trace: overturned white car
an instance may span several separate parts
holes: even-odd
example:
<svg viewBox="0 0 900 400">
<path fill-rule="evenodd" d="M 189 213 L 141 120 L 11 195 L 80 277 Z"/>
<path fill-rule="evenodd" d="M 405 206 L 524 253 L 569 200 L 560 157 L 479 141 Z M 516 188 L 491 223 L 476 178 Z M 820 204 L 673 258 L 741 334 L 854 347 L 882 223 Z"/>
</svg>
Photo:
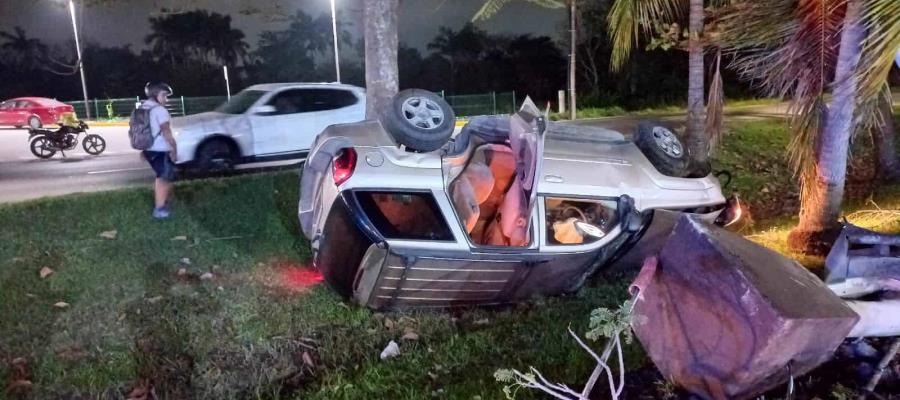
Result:
<svg viewBox="0 0 900 400">
<path fill-rule="evenodd" d="M 679 139 L 664 126 L 643 123 L 632 142 L 616 131 L 548 122 L 528 99 L 515 115 L 472 118 L 452 139 L 455 118 L 451 109 L 440 97 L 423 90 L 407 90 L 397 95 L 385 120 L 330 126 L 317 137 L 302 173 L 299 218 L 303 233 L 311 242 L 316 266 L 334 290 L 372 308 L 437 307 L 514 302 L 537 295 L 553 295 L 577 290 L 591 274 L 629 249 L 642 235 L 657 210 L 675 210 L 703 215 L 708 221 L 732 219 L 717 179 L 711 175 L 695 178 L 669 176 L 687 159 Z"/>
</svg>

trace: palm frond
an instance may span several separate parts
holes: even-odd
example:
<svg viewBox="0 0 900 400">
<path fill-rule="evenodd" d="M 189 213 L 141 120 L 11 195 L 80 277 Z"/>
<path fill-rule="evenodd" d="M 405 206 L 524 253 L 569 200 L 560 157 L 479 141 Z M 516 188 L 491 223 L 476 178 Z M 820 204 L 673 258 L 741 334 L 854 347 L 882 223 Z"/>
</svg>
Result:
<svg viewBox="0 0 900 400">
<path fill-rule="evenodd" d="M 706 128 L 705 130 L 709 138 L 710 148 L 713 152 L 722 141 L 724 136 L 724 120 L 723 116 L 724 108 L 724 88 L 721 70 L 721 50 L 719 50 L 717 56 L 716 64 L 712 81 L 710 85 L 707 103 Z"/>
<path fill-rule="evenodd" d="M 649 33 L 654 23 L 673 21 L 681 15 L 683 0 L 616 0 L 610 9 L 607 19 L 607 27 L 612 45 L 611 66 L 613 70 L 618 70 L 625 64 L 633 48 L 638 42 L 641 33 Z"/>
<path fill-rule="evenodd" d="M 864 99 L 877 96 L 888 76 L 900 48 L 900 0 L 864 0 L 863 24 L 868 32 L 867 38 L 863 44 L 863 58 L 857 74 L 857 81 L 859 85 L 859 96 Z"/>
<path fill-rule="evenodd" d="M 847 4 L 847 0 L 738 0 L 718 20 L 722 29 L 721 41 L 724 50 L 733 57 L 731 65 L 742 77 L 753 82 L 769 96 L 790 100 L 789 112 L 789 125 L 793 133 L 789 153 L 795 174 L 807 182 L 814 177 L 815 160 L 814 148 L 827 111 L 823 96 L 832 82 Z"/>
<path fill-rule="evenodd" d="M 484 21 L 490 18 L 498 12 L 509 3 L 514 0 L 487 0 L 473 17 L 472 22 Z M 565 7 L 565 3 L 557 0 L 523 0 L 545 8 L 560 8 Z"/>
</svg>

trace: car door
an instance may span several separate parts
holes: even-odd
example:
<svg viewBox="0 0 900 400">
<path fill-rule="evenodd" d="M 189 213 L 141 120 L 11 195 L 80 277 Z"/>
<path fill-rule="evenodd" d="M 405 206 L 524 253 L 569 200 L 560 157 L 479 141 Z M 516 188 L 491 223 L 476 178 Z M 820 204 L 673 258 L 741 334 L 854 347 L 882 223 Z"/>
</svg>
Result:
<svg viewBox="0 0 900 400">
<path fill-rule="evenodd" d="M 0 103 L 0 125 L 13 125 L 14 123 L 12 116 L 14 115 L 13 108 L 16 101 L 8 100 Z"/>
<path fill-rule="evenodd" d="M 258 144 L 257 154 L 280 154 L 301 153 L 309 151 L 316 136 L 330 125 L 343 123 L 358 122 L 364 118 L 364 110 L 362 100 L 352 91 L 339 88 L 296 88 L 282 91 L 273 95 L 265 104 L 276 108 L 271 115 L 254 116 L 253 128 L 255 140 Z"/>
<path fill-rule="evenodd" d="M 411 200 L 404 206 L 391 206 L 390 201 L 380 202 L 372 198 L 383 193 L 355 192 L 362 213 L 384 237 L 384 246 L 373 245 L 365 257 L 354 295 L 357 300 L 374 308 L 439 307 L 480 304 L 497 304 L 520 300 L 534 295 L 559 294 L 563 285 L 540 285 L 533 282 L 547 279 L 554 274 L 545 267 L 553 259 L 540 251 L 539 244 L 538 216 L 535 211 L 536 198 L 535 179 L 541 164 L 539 160 L 543 145 L 543 119 L 535 107 L 526 107 L 512 118 L 510 133 L 512 152 L 516 154 L 517 204 L 509 207 L 516 220 L 520 220 L 527 239 L 523 245 L 493 246 L 474 243 L 446 192 L 442 189 L 420 192 L 386 193 L 400 200 L 406 198 Z M 397 234 L 396 228 L 404 218 L 414 218 L 415 224 L 408 229 L 419 229 L 430 226 L 441 235 L 421 235 Z"/>
</svg>

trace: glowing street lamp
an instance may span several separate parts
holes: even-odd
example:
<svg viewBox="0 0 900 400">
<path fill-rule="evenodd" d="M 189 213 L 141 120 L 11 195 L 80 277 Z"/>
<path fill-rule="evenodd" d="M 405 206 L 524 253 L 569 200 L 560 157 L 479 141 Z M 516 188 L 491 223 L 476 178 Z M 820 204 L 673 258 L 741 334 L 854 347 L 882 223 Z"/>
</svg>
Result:
<svg viewBox="0 0 900 400">
<path fill-rule="evenodd" d="M 330 0 L 332 21 L 333 35 L 333 40 L 334 54 L 336 74 L 336 81 L 340 83 L 341 81 L 339 59 L 339 51 L 338 40 L 337 23 L 335 7 L 335 0 Z"/>
<path fill-rule="evenodd" d="M 90 108 L 88 104 L 88 95 L 85 74 L 80 45 L 75 13 L 75 7 L 74 0 L 69 0 L 68 8 L 70 12 L 73 29 L 75 40 L 77 60 L 77 64 L 80 71 L 80 74 L 83 92 L 85 108 L 85 117 L 90 120 Z"/>
</svg>

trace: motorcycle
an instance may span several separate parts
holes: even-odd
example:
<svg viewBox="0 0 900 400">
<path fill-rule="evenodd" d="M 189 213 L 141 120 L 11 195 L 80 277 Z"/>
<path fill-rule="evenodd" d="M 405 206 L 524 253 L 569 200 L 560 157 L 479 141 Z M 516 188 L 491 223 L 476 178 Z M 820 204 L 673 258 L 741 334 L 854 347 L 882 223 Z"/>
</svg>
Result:
<svg viewBox="0 0 900 400">
<path fill-rule="evenodd" d="M 29 129 L 29 139 L 31 153 L 40 159 L 49 159 L 59 151 L 65 156 L 65 151 L 73 150 L 77 147 L 80 134 L 85 133 L 89 127 L 84 121 L 78 120 L 70 113 L 65 113 L 59 121 L 59 129 L 54 131 L 43 129 Z M 87 134 L 82 141 L 82 146 L 85 152 L 91 155 L 99 155 L 105 150 L 106 144 L 105 139 L 98 135 L 94 134 Z"/>
</svg>

